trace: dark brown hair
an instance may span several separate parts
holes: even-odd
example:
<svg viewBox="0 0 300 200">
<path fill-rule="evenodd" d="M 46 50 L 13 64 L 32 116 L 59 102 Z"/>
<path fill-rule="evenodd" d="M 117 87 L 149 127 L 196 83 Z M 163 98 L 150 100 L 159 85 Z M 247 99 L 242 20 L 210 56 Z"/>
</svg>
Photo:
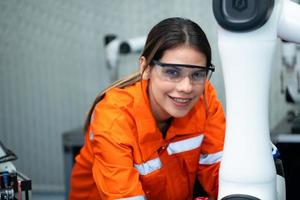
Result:
<svg viewBox="0 0 300 200">
<path fill-rule="evenodd" d="M 203 30 L 194 22 L 188 19 L 181 18 L 177 17 L 169 18 L 163 20 L 157 24 L 151 29 L 149 33 L 141 56 L 145 57 L 146 61 L 144 68 L 145 69 L 150 66 L 152 60 L 160 60 L 166 50 L 177 47 L 181 45 L 186 45 L 194 48 L 205 55 L 207 60 L 207 66 L 211 66 L 211 48 L 207 38 Z M 104 96 L 107 91 L 114 87 L 123 88 L 127 86 L 131 85 L 141 80 L 142 73 L 135 73 L 130 76 L 123 79 L 117 81 L 112 84 L 98 95 L 89 111 L 85 124 L 85 129 L 86 131 L 92 118 L 93 111 L 96 105 Z"/>
</svg>

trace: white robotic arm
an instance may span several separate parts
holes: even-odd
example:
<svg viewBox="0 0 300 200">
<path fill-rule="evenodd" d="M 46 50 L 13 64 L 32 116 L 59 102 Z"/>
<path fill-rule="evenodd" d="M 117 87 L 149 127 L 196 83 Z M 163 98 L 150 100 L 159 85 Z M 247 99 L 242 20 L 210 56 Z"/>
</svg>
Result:
<svg viewBox="0 0 300 200">
<path fill-rule="evenodd" d="M 119 61 L 120 48 L 121 40 L 116 37 L 118 36 L 110 34 L 108 35 L 106 35 L 104 39 L 105 41 L 105 47 L 106 61 L 106 65 L 107 67 L 110 71 L 110 78 L 111 82 L 115 81 L 118 77 L 118 73 L 117 68 Z"/>
<path fill-rule="evenodd" d="M 273 58 L 276 49 L 277 37 L 281 37 L 285 40 L 300 43 L 300 6 L 292 2 L 285 0 L 213 0 L 213 6 L 214 14 L 219 25 L 218 36 L 219 51 L 222 63 L 226 95 L 226 119 L 227 117 L 225 143 L 219 178 L 219 194 L 218 199 L 259 199 L 266 200 L 285 199 L 284 179 L 277 176 L 273 158 L 271 153 L 271 149 L 269 131 L 268 109 L 269 83 Z"/>
<path fill-rule="evenodd" d="M 110 76 L 111 82 L 115 81 L 119 78 L 118 75 L 118 68 L 120 56 L 122 54 L 136 53 L 140 53 L 143 49 L 144 45 L 146 41 L 146 36 L 137 37 L 126 39 L 128 40 L 123 40 L 119 39 L 116 35 L 110 34 L 105 36 L 105 42 L 106 60 L 107 66 L 110 71 Z"/>
<path fill-rule="evenodd" d="M 299 5 L 294 2 L 285 0 L 287 1 L 283 3 L 282 13 L 279 19 L 278 28 L 278 36 L 284 40 L 289 41 L 284 43 L 282 51 L 283 53 L 283 63 L 287 68 L 287 81 L 288 79 L 287 88 L 287 92 L 291 99 L 295 103 L 300 103 L 300 65 L 296 63 L 297 57 L 297 48 L 296 44 L 290 43 L 292 42 L 300 44 L 300 29 L 299 24 L 300 20 L 299 11 Z"/>
<path fill-rule="evenodd" d="M 278 3 L 280 4 L 281 10 L 279 10 L 279 18 L 277 28 L 277 33 L 278 37 L 287 41 L 292 42 L 299 44 L 300 44 L 300 14 L 299 12 L 300 6 L 296 3 L 292 1 L 286 0 L 280 0 Z"/>
<path fill-rule="evenodd" d="M 287 102 L 293 103 L 296 104 L 300 104 L 300 66 L 298 54 L 298 48 L 296 48 L 300 46 L 294 43 L 286 42 L 282 42 L 282 62 L 286 72 L 285 75 L 286 81 L 286 88 L 284 88 L 283 82 L 283 72 L 282 75 L 282 93 L 285 93 Z"/>
</svg>

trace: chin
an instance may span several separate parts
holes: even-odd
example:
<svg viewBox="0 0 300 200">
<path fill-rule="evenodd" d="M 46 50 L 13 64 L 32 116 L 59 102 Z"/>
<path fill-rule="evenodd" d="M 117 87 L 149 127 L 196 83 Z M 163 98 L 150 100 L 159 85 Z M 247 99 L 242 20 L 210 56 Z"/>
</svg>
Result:
<svg viewBox="0 0 300 200">
<path fill-rule="evenodd" d="M 174 112 L 169 112 L 172 117 L 176 118 L 180 118 L 186 116 L 188 114 L 189 110 L 185 110 L 187 111 L 174 111 L 176 112 L 172 111 Z"/>
</svg>

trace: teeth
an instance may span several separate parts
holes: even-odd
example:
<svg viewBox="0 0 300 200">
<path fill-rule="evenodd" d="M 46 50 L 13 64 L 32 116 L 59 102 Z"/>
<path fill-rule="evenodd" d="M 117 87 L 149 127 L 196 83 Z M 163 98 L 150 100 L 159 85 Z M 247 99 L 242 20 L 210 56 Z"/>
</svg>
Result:
<svg viewBox="0 0 300 200">
<path fill-rule="evenodd" d="M 175 98 L 172 99 L 179 103 L 185 103 L 191 100 L 189 99 Z"/>
</svg>

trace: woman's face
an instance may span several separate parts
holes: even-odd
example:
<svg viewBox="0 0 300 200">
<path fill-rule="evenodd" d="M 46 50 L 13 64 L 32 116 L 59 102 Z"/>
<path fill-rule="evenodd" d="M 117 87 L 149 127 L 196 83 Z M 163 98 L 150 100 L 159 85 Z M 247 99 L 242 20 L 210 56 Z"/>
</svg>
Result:
<svg viewBox="0 0 300 200">
<path fill-rule="evenodd" d="M 197 102 L 203 93 L 205 84 L 190 80 L 193 77 L 197 77 L 198 73 L 201 68 L 178 67 L 166 69 L 167 68 L 155 65 L 149 70 L 149 79 L 148 92 L 151 108 L 155 118 L 159 122 L 164 121 L 171 117 L 176 117 L 176 118 L 185 116 L 193 107 Z M 181 64 L 201 66 L 206 66 L 206 56 L 202 53 L 191 47 L 183 45 L 178 47 L 167 50 L 164 52 L 163 57 L 158 61 L 161 63 Z M 177 76 L 178 74 L 182 75 L 180 79 L 172 82 L 172 76 Z M 165 76 L 171 76 L 171 79 L 167 77 Z"/>
</svg>

